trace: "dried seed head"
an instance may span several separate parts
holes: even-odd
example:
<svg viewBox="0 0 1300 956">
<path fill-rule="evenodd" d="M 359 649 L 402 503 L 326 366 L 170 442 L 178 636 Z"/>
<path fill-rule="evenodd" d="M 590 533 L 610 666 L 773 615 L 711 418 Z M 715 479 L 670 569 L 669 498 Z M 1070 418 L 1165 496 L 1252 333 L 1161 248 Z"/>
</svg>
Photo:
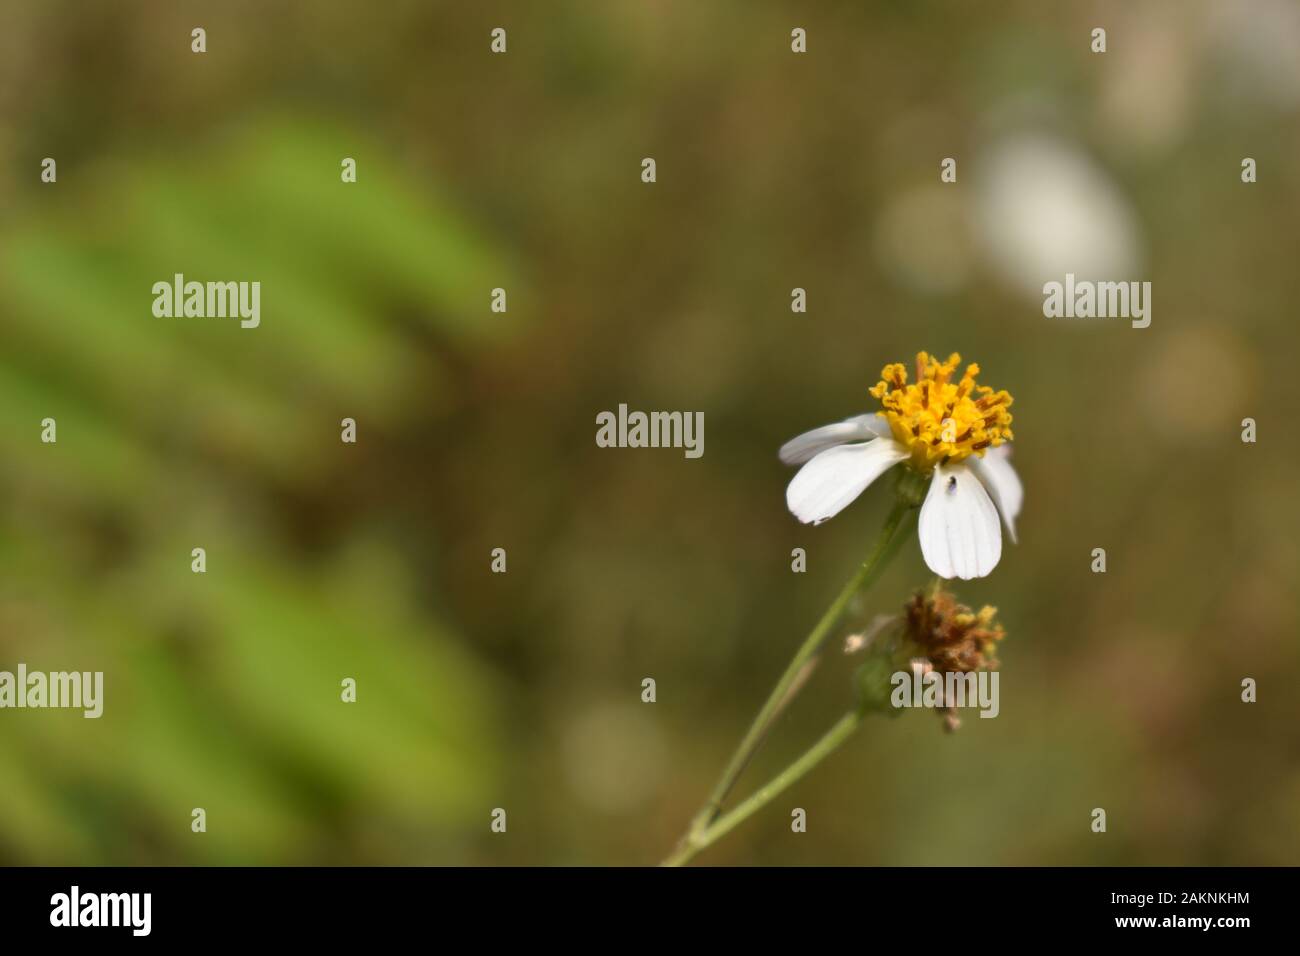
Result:
<svg viewBox="0 0 1300 956">
<path fill-rule="evenodd" d="M 1005 635 L 1001 624 L 996 622 L 996 609 L 986 605 L 976 612 L 958 603 L 951 593 L 936 588 L 929 594 L 918 592 L 904 607 L 905 637 L 908 652 L 913 655 L 911 667 L 921 675 L 934 671 L 941 673 L 962 673 L 995 669 L 1000 665 L 995 656 L 997 645 Z M 955 732 L 961 724 L 956 706 L 940 706 L 948 733 Z"/>
<path fill-rule="evenodd" d="M 1004 637 L 1004 629 L 996 620 L 996 608 L 986 605 L 976 612 L 958 602 L 951 593 L 938 589 L 931 595 L 917 593 L 905 606 L 906 638 L 918 652 L 917 656 L 926 658 L 940 673 L 973 671 L 996 669 L 999 663 L 995 656 L 997 645 Z"/>
</svg>

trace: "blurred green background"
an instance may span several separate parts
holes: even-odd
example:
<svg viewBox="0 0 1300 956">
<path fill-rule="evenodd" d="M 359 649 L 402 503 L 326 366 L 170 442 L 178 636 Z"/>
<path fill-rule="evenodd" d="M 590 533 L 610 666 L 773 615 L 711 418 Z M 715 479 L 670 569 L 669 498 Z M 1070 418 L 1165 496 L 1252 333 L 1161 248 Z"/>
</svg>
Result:
<svg viewBox="0 0 1300 956">
<path fill-rule="evenodd" d="M 957 350 L 1015 396 L 1015 461 L 1028 489 L 1019 538 L 991 577 L 956 589 L 1003 610 L 1001 714 L 946 737 L 928 713 L 878 723 L 699 862 L 743 864 L 1300 864 L 1300 660 L 1297 656 L 1296 224 L 1300 208 L 1300 7 L 1293 3 L 775 3 L 603 0 L 563 2 L 4 2 L 0 22 L 0 669 L 104 670 L 106 712 L 0 711 L 0 863 L 642 864 L 667 854 L 796 646 L 869 546 L 888 503 L 884 487 L 817 529 L 787 514 L 777 446 L 799 431 L 874 407 L 866 392 L 886 362 Z M 1153 282 L 1153 325 L 1044 320 L 1040 282 L 1070 272 Z M 832 653 L 741 785 L 746 790 L 799 753 L 848 704 L 851 663 Z M 262 323 L 153 318 L 150 286 L 174 275 L 262 282 Z M 595 414 L 618 407 L 705 412 L 705 454 L 596 448 Z M 912 540 L 856 617 L 894 610 L 928 575 Z M 489 53 L 489 30 L 507 28 L 508 54 Z M 958 183 L 939 184 L 941 158 L 958 159 Z M 342 417 L 358 419 L 357 445 L 339 443 Z M 489 312 L 491 288 L 507 288 L 509 313 Z M 1241 678 L 1259 681 L 1259 703 L 1240 703 Z M 790 573 L 791 548 L 808 549 L 808 573 Z M 807 29 L 809 53 L 790 53 L 791 28 Z M 1090 573 L 1092 548 L 1107 548 L 1109 573 Z M 508 549 L 508 574 L 489 573 L 494 547 Z M 190 808 L 207 809 L 208 833 L 190 832 Z M 1094 26 L 1108 29 L 1108 53 L 1089 52 Z M 58 419 L 58 444 L 39 442 L 44 417 Z M 58 160 L 58 184 L 38 181 L 45 156 Z M 343 156 L 357 159 L 358 183 L 339 182 Z M 808 811 L 808 833 L 789 832 L 793 806 Z M 1245 416 L 1258 419 L 1259 443 L 1239 441 Z M 808 290 L 808 314 L 790 312 L 792 288 Z M 207 29 L 208 53 L 189 52 L 193 27 Z M 338 701 L 345 676 L 358 680 L 358 703 Z M 1108 833 L 1090 832 L 1092 808 L 1108 810 Z M 1245 156 L 1258 160 L 1259 183 L 1240 182 Z M 507 809 L 508 833 L 489 832 L 494 807 Z M 190 573 L 190 549 L 202 546 L 209 571 Z M 639 181 L 645 156 L 657 159 L 658 183 Z M 657 703 L 640 703 L 644 677 L 657 680 Z"/>
</svg>

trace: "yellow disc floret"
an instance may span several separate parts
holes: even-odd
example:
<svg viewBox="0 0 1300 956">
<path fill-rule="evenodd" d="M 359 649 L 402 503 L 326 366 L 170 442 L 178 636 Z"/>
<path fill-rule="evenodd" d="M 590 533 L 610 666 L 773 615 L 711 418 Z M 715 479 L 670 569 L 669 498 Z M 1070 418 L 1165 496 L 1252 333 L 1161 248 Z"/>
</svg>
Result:
<svg viewBox="0 0 1300 956">
<path fill-rule="evenodd" d="M 982 456 L 984 450 L 1012 440 L 1010 406 L 1013 400 L 1011 394 L 975 383 L 980 370 L 977 364 L 968 364 L 959 382 L 950 381 L 962 359 L 955 352 L 942 364 L 921 351 L 916 358 L 916 383 L 907 385 L 907 369 L 897 362 L 882 369 L 882 381 L 869 391 L 880 402 L 894 438 L 911 451 L 910 465 L 927 475 L 938 464 L 963 460 L 973 454 Z"/>
</svg>

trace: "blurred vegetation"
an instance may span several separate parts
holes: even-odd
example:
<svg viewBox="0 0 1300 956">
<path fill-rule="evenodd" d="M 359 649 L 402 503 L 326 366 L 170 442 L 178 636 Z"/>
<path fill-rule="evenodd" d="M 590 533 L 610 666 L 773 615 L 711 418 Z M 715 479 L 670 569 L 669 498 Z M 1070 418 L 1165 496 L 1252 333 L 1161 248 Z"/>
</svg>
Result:
<svg viewBox="0 0 1300 956">
<path fill-rule="evenodd" d="M 928 714 L 880 723 L 790 793 L 810 824 L 797 838 L 779 807 L 735 832 L 702 863 L 1296 863 L 1300 856 L 1296 582 L 1294 224 L 1300 201 L 1296 7 L 1259 2 L 1245 18 L 1213 2 L 978 7 L 954 2 L 862 4 L 569 2 L 178 4 L 15 0 L 0 13 L 0 668 L 105 670 L 105 717 L 62 711 L 0 711 L 0 861 L 12 863 L 648 863 L 669 850 L 794 648 L 868 546 L 885 511 L 881 488 L 823 527 L 801 528 L 786 512 L 777 446 L 800 430 L 866 410 L 880 366 L 920 350 L 959 351 L 1016 396 L 1016 463 L 1028 488 L 1019 541 L 990 578 L 957 588 L 964 601 L 997 603 L 1005 626 L 1001 716 L 945 737 Z M 1116 235 L 1132 253 L 1120 277 L 1153 281 L 1153 325 L 1049 323 L 1016 268 L 1042 254 L 1014 225 L 1043 211 L 1000 206 L 989 168 L 1029 132 L 1094 170 L 1054 237 L 1068 263 L 1073 235 Z M 705 412 L 705 457 L 595 447 L 595 413 L 618 406 Z M 181 271 L 188 278 L 262 281 L 262 323 L 152 317 L 150 285 Z M 830 656 L 745 779 L 755 784 L 819 733 L 848 700 L 850 663 Z M 913 543 L 858 611 L 860 621 L 899 605 L 927 576 Z M 1089 54 L 1088 32 L 1107 26 L 1111 52 Z M 958 184 L 938 185 L 943 156 L 959 158 Z M 508 55 L 487 52 L 494 26 L 509 29 Z M 1241 157 L 1259 160 L 1260 183 L 1240 183 Z M 809 314 L 790 313 L 792 287 L 809 289 Z M 808 29 L 809 54 L 788 51 L 794 25 Z M 58 159 L 58 185 L 38 182 L 43 157 Z M 358 444 L 339 443 L 341 418 L 358 419 Z M 508 289 L 509 313 L 488 311 L 491 288 Z M 1238 702 L 1245 676 L 1259 680 L 1259 704 Z M 208 54 L 189 53 L 193 26 L 208 29 Z M 358 679 L 358 703 L 338 702 L 342 677 Z M 488 572 L 493 547 L 508 549 L 508 574 Z M 641 157 L 657 158 L 659 182 L 639 182 Z M 358 183 L 339 183 L 342 157 L 358 159 Z M 1092 548 L 1108 549 L 1108 574 L 1089 573 Z M 809 550 L 808 574 L 790 574 L 794 546 Z M 508 810 L 508 834 L 489 833 L 492 808 Z M 207 548 L 208 573 L 190 573 L 190 549 Z M 38 441 L 44 417 L 58 419 L 58 444 Z M 1245 416 L 1259 420 L 1258 444 L 1238 440 Z M 1124 216 L 1083 229 L 1107 201 Z M 1098 805 L 1110 818 L 1104 838 L 1087 827 Z M 190 833 L 190 808 L 202 806 L 209 832 Z M 658 703 L 639 703 L 645 676 L 657 679 Z"/>
</svg>

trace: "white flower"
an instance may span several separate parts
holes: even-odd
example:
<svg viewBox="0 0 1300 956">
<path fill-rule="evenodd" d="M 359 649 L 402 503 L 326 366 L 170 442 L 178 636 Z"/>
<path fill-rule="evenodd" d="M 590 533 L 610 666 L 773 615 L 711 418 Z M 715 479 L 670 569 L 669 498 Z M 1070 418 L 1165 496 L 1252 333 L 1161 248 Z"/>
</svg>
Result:
<svg viewBox="0 0 1300 956">
<path fill-rule="evenodd" d="M 922 352 L 917 357 L 917 383 L 908 386 L 903 365 L 888 365 L 872 394 L 880 399 L 885 409 L 806 432 L 783 445 L 779 457 L 788 464 L 803 464 L 787 488 L 787 507 L 801 522 L 818 524 L 838 514 L 888 469 L 903 462 L 929 478 L 929 488 L 918 518 L 918 535 L 926 564 L 940 577 L 969 579 L 988 575 L 1000 560 L 1002 544 L 999 512 L 1014 543 L 1014 524 L 1023 500 L 1023 487 L 1009 461 L 1011 395 L 976 384 L 979 367 L 970 364 L 959 382 L 949 381 L 961 358 L 955 354 L 941 364 Z"/>
</svg>

